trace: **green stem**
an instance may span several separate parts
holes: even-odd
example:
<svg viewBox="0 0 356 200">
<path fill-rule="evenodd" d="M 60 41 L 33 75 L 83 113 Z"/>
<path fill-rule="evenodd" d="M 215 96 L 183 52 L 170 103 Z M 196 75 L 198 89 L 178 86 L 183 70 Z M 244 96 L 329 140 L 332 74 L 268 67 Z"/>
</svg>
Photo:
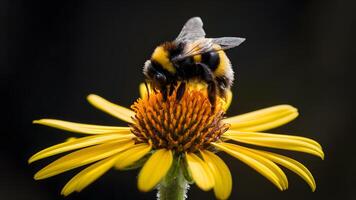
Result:
<svg viewBox="0 0 356 200">
<path fill-rule="evenodd" d="M 185 200 L 186 196 L 187 190 L 189 186 L 184 176 L 180 166 L 179 158 L 176 157 L 173 162 L 173 164 L 171 168 L 165 177 L 161 182 L 158 188 L 158 195 L 157 193 L 158 200 Z"/>
</svg>

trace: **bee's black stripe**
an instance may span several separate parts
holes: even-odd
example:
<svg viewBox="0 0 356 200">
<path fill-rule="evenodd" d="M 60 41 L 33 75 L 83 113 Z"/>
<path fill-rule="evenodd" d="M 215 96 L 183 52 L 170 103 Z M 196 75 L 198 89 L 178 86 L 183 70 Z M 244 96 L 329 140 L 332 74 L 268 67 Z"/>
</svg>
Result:
<svg viewBox="0 0 356 200">
<path fill-rule="evenodd" d="M 154 74 L 158 73 L 156 72 L 161 73 L 166 76 L 169 80 L 173 79 L 174 75 L 171 74 L 168 70 L 164 69 L 162 65 L 158 62 L 154 60 L 151 60 L 151 66 L 152 66 L 149 70 L 149 74 Z"/>
<path fill-rule="evenodd" d="M 202 54 L 201 56 L 202 60 L 201 62 L 205 64 L 213 71 L 215 71 L 217 68 L 220 62 L 220 58 L 218 53 L 214 51 L 210 51 L 212 52 L 207 52 Z"/>
<path fill-rule="evenodd" d="M 177 75 L 182 78 L 185 79 L 187 79 L 195 77 L 198 75 L 199 75 L 199 71 L 197 71 L 198 69 L 195 65 L 193 57 L 189 57 L 185 58 L 176 63 L 177 65 Z"/>
<path fill-rule="evenodd" d="M 170 48 L 166 50 L 169 52 L 169 59 L 171 60 L 182 53 L 184 48 L 184 44 L 182 43 L 181 43 L 174 45 L 170 46 Z"/>
</svg>

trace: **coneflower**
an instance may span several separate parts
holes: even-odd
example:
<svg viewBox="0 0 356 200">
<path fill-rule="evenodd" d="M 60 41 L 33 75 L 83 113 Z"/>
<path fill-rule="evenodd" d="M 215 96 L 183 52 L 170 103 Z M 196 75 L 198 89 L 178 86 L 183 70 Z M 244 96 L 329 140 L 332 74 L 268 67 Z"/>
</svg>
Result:
<svg viewBox="0 0 356 200">
<path fill-rule="evenodd" d="M 64 187 L 61 193 L 66 196 L 76 191 L 80 191 L 93 182 L 113 167 L 118 170 L 142 167 L 138 176 L 138 189 L 145 192 L 157 188 L 159 199 L 185 199 L 188 185 L 194 183 L 205 192 L 213 189 L 217 199 L 227 199 L 231 193 L 232 185 L 232 180 L 229 168 L 216 153 L 221 150 L 245 163 L 265 177 L 279 189 L 284 190 L 288 188 L 288 181 L 286 176 L 279 165 L 289 169 L 305 180 L 313 191 L 317 187 L 312 175 L 306 167 L 297 161 L 282 155 L 242 146 L 244 144 L 302 152 L 315 155 L 323 159 L 324 155 L 321 147 L 316 141 L 303 137 L 259 132 L 280 126 L 298 117 L 297 109 L 289 105 L 279 105 L 241 115 L 225 118 L 225 111 L 231 102 L 231 93 L 226 103 L 223 99 L 218 99 L 215 109 L 211 109 L 205 90 L 190 85 L 179 102 L 176 98 L 176 91 L 164 101 L 160 92 L 151 91 L 148 95 L 141 85 L 141 97 L 128 109 L 112 103 L 96 95 L 88 95 L 88 101 L 97 108 L 111 115 L 128 123 L 128 127 L 105 126 L 76 123 L 53 119 L 45 119 L 35 120 L 34 123 L 78 133 L 86 134 L 85 137 L 73 139 L 40 151 L 29 159 L 29 163 L 54 155 L 75 150 L 51 163 L 35 174 L 35 180 L 47 178 L 84 165 L 90 165 L 70 180 Z"/>
</svg>

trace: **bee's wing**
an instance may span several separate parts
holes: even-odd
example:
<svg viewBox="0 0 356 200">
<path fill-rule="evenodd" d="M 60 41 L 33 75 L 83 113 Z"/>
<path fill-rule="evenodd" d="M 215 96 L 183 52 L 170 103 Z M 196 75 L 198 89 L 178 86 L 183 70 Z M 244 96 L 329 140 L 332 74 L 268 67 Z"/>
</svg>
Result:
<svg viewBox="0 0 356 200">
<path fill-rule="evenodd" d="M 190 56 L 192 56 L 204 53 L 211 51 L 216 51 L 223 50 L 235 47 L 242 43 L 245 39 L 244 38 L 232 37 L 210 38 L 205 38 L 205 32 L 203 28 L 203 23 L 200 17 L 193 17 L 186 22 L 177 38 L 175 40 L 176 43 L 184 43 L 186 44 L 182 53 L 174 58 L 172 60 L 180 60 Z M 214 48 L 214 44 L 218 44 L 220 47 L 218 48 Z"/>
<path fill-rule="evenodd" d="M 213 49 L 213 44 L 212 39 L 208 38 L 204 38 L 197 40 L 187 44 L 184 49 L 182 55 L 183 56 L 185 57 L 192 56 L 200 54 L 214 50 Z"/>
<path fill-rule="evenodd" d="M 244 39 L 246 38 L 232 37 L 223 37 L 219 38 L 213 38 L 212 41 L 215 45 L 216 44 L 220 45 L 222 51 L 223 50 L 233 48 L 239 45 L 246 40 Z"/>
<path fill-rule="evenodd" d="M 193 17 L 188 20 L 183 27 L 180 33 L 175 40 L 178 43 L 185 43 L 197 40 L 205 37 L 205 32 L 203 28 L 203 23 L 200 17 Z"/>
<path fill-rule="evenodd" d="M 239 45 L 245 40 L 244 38 L 232 37 L 223 37 L 219 38 L 202 38 L 191 42 L 186 44 L 182 53 L 173 59 L 174 60 L 181 60 L 187 57 L 188 57 L 201 54 L 212 51 L 218 51 L 233 48 Z"/>
<path fill-rule="evenodd" d="M 182 52 L 182 53 L 171 59 L 174 61 L 178 61 L 188 57 L 200 54 L 214 50 L 213 46 L 214 44 L 211 38 L 203 38 L 190 42 L 186 43 Z"/>
</svg>

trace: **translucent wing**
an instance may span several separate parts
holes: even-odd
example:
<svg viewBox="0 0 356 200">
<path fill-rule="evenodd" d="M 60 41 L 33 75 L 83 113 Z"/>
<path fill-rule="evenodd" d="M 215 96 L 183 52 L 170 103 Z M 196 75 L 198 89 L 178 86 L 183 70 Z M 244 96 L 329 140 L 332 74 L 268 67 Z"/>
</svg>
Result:
<svg viewBox="0 0 356 200">
<path fill-rule="evenodd" d="M 183 27 L 180 33 L 176 39 L 174 40 L 178 43 L 185 43 L 197 40 L 205 37 L 205 32 L 203 29 L 203 23 L 200 17 L 192 17 L 194 18 L 190 18 Z"/>
<path fill-rule="evenodd" d="M 239 45 L 246 40 L 244 39 L 246 38 L 232 37 L 223 37 L 219 38 L 213 38 L 212 41 L 215 44 L 221 45 L 220 46 L 222 50 L 233 48 Z"/>
<path fill-rule="evenodd" d="M 183 43 L 185 44 L 183 52 L 179 55 L 172 59 L 177 61 L 185 58 L 191 56 L 202 54 L 211 51 L 218 51 L 232 48 L 237 46 L 241 44 L 245 40 L 244 38 L 232 37 L 210 38 L 205 38 L 205 32 L 203 28 L 203 23 L 200 17 L 194 17 L 189 19 L 183 27 L 179 35 L 174 41 L 179 44 Z"/>
<path fill-rule="evenodd" d="M 188 57 L 201 54 L 212 51 L 218 51 L 233 48 L 239 45 L 245 40 L 244 38 L 232 37 L 223 37 L 221 38 L 202 38 L 191 42 L 186 44 L 182 53 L 173 59 L 174 60 L 181 60 Z"/>
</svg>

